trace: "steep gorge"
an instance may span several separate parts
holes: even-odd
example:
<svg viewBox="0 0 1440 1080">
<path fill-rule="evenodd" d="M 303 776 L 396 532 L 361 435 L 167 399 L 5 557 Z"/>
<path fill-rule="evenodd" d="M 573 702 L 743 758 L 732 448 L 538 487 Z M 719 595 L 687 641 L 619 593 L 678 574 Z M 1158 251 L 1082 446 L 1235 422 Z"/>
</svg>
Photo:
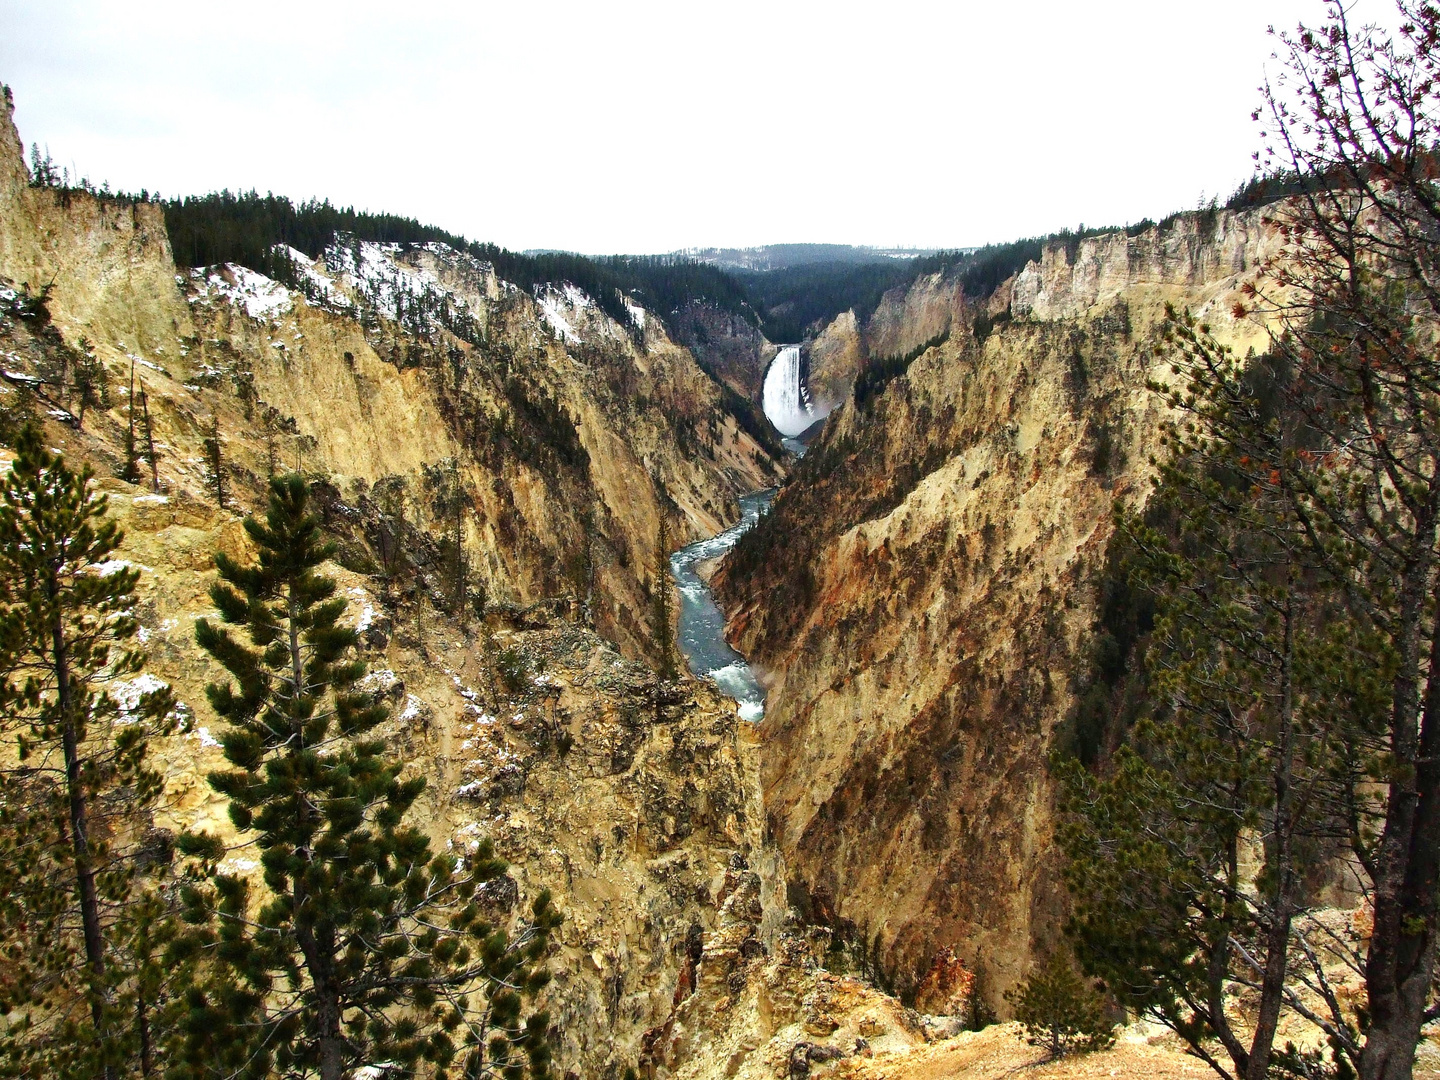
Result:
<svg viewBox="0 0 1440 1080">
<path fill-rule="evenodd" d="M 878 360 L 934 344 L 859 405 L 854 395 L 832 417 L 761 525 L 740 543 L 715 580 L 735 644 L 770 678 L 769 697 L 760 732 L 766 824 L 789 868 L 791 904 L 880 960 L 902 991 L 912 990 L 939 948 L 952 947 L 978 973 L 991 1005 L 1026 972 L 1031 954 L 1057 934 L 1061 903 L 1046 761 L 1085 677 L 1097 582 L 1111 528 L 1111 503 L 1144 500 L 1163 408 L 1145 381 L 1165 374 L 1157 352 L 1165 301 L 1199 312 L 1239 352 L 1264 343 L 1264 329 L 1229 315 L 1235 291 L 1274 242 L 1256 214 L 1183 215 L 1167 228 L 1055 244 L 981 305 L 965 300 L 957 281 L 942 272 L 890 293 L 863 328 L 846 318 L 820 336 L 828 352 Z"/>
<path fill-rule="evenodd" d="M 71 347 L 83 338 L 110 372 L 113 405 L 120 408 L 132 355 L 162 431 L 164 479 L 198 486 L 201 426 L 214 419 L 238 469 L 237 506 L 248 506 L 277 443 L 281 461 L 330 478 L 351 505 L 376 501 L 377 484 L 397 493 L 407 521 L 423 531 L 445 532 L 442 489 L 458 484 L 464 492 L 463 544 L 482 555 L 473 561 L 474 586 L 495 602 L 524 606 L 568 592 L 586 594 L 595 625 L 633 656 L 646 653 L 650 632 L 637 622 L 661 513 L 679 540 L 709 535 L 737 516 L 736 496 L 777 478 L 777 464 L 724 407 L 721 390 L 653 316 L 621 328 L 578 290 L 552 287 L 531 296 L 498 279 L 488 265 L 437 244 L 424 248 L 338 242 L 322 261 L 304 267 L 307 297 L 236 266 L 177 276 L 157 206 L 31 186 L 8 105 L 0 124 L 0 275 L 47 294 L 49 315 Z M 422 550 L 421 576 L 438 588 L 444 566 Z"/>
<path fill-rule="evenodd" d="M 995 1005 L 1055 928 L 1059 907 L 1045 760 L 1082 679 L 1112 499 L 1143 499 L 1161 405 L 1146 389 L 1164 300 L 1203 310 L 1241 350 L 1263 331 L 1228 319 L 1228 297 L 1271 243 L 1255 216 L 1182 217 L 1167 230 L 1058 245 L 978 307 L 948 271 L 890 292 L 870 318 L 842 314 L 806 345 L 810 392 L 835 414 L 760 528 L 716 578 L 734 639 L 771 682 L 765 723 L 752 728 L 708 682 L 656 683 L 646 608 L 661 517 L 678 545 L 733 522 L 739 494 L 783 480 L 786 470 L 747 429 L 727 392 L 757 402 L 773 346 L 748 322 L 701 305 L 620 324 L 565 282 L 521 291 L 475 258 L 441 245 L 381 245 L 341 237 L 317 260 L 293 253 L 304 287 L 292 290 L 237 265 L 178 271 L 156 206 L 31 186 L 8 115 L 0 125 L 0 414 L 43 418 L 49 443 L 95 468 L 127 535 L 123 556 L 142 568 L 140 618 L 152 676 L 173 686 L 193 726 L 155 748 L 168 784 L 156 826 L 232 832 L 223 803 L 202 778 L 221 761 L 203 688 L 218 672 L 193 644 L 193 619 L 208 613 L 213 551 L 248 554 L 239 516 L 257 507 L 272 466 L 307 472 L 340 554 L 332 571 L 361 633 L 373 693 L 394 705 L 385 738 L 428 786 L 419 813 L 437 848 L 462 849 L 489 835 L 513 868 L 495 903 L 508 911 L 549 887 L 567 916 L 553 962 L 557 1057 L 566 1076 L 765 1077 L 868 1068 L 954 1032 L 966 1005 L 939 950 L 953 946 Z M 121 480 L 132 368 L 144 389 L 160 451 L 157 484 Z M 108 371 L 109 398 L 78 424 L 63 372 L 87 348 Z M 850 386 L 868 364 L 922 350 L 907 369 L 858 404 Z M 203 441 L 218 426 L 232 497 L 223 510 L 210 497 Z M 915 1011 L 845 967 L 891 978 Z"/>
<path fill-rule="evenodd" d="M 393 709 L 383 734 L 408 771 L 428 781 L 416 815 L 438 850 L 462 850 L 489 836 L 513 868 L 490 902 L 517 916 L 546 887 L 565 913 L 548 993 L 562 1075 L 617 1077 L 645 1054 L 644 1033 L 664 1026 L 686 967 L 716 919 L 723 885 L 757 848 L 753 744 L 730 702 L 701 681 L 661 690 L 644 662 L 654 644 L 645 609 L 661 514 L 678 540 L 711 534 L 736 516 L 735 496 L 774 481 L 780 469 L 723 408 L 721 391 L 648 312 L 619 327 L 581 293 L 561 285 L 525 294 L 481 264 L 447 249 L 337 243 L 323 260 L 303 264 L 308 287 L 294 291 L 236 265 L 182 273 L 173 263 L 162 217 L 154 205 L 30 186 L 6 100 L 0 135 L 0 412 L 6 431 L 28 418 L 43 423 L 47 443 L 92 469 L 126 535 L 119 555 L 141 570 L 136 616 L 149 658 L 144 675 L 111 689 L 121 702 L 160 682 L 173 688 L 187 730 L 154 741 L 150 752 L 166 779 L 153 824 L 164 831 L 198 827 L 235 840 L 225 803 L 204 780 L 222 761 L 204 685 L 222 673 L 194 644 L 194 620 L 212 613 L 213 554 L 252 555 L 240 517 L 260 504 L 271 467 L 305 471 L 339 555 L 331 567 L 371 669 L 365 686 Z M 132 369 L 153 422 L 158 475 L 124 481 Z M 70 375 L 89 353 L 103 366 L 108 389 L 81 421 Z M 217 507 L 203 442 L 218 427 L 229 499 Z M 453 528 L 459 504 L 465 596 L 455 597 Z M 256 869 L 241 849 L 224 866 L 238 873 Z"/>
</svg>

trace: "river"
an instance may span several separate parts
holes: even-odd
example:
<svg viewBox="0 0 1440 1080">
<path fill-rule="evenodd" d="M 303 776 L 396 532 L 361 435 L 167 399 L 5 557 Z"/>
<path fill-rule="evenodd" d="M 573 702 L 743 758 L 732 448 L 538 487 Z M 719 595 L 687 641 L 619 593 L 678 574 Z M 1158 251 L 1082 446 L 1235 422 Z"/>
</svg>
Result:
<svg viewBox="0 0 1440 1080">
<path fill-rule="evenodd" d="M 746 660 L 729 645 L 724 636 L 725 617 L 715 602 L 710 589 L 695 571 L 698 563 L 724 555 L 767 509 L 775 494 L 774 488 L 749 493 L 740 497 L 741 519 L 736 525 L 707 539 L 692 543 L 671 555 L 670 564 L 672 575 L 681 595 L 679 618 L 679 643 L 690 669 L 696 676 L 712 680 L 721 691 L 737 701 L 741 718 L 754 722 L 763 716 L 766 695 Z"/>
</svg>

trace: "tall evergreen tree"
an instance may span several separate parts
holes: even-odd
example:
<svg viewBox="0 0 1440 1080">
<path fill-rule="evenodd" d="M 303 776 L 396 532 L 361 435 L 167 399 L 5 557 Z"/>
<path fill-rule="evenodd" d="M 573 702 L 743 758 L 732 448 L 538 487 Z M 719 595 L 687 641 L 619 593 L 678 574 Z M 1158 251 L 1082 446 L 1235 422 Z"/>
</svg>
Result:
<svg viewBox="0 0 1440 1080">
<path fill-rule="evenodd" d="M 167 690 L 124 696 L 125 710 L 109 691 L 141 669 L 143 655 L 130 646 L 137 629 L 133 612 L 138 571 L 111 559 L 123 536 L 107 515 L 107 498 L 92 491 L 89 469 L 77 473 L 46 449 L 36 427 L 21 432 L 12 469 L 0 483 L 0 642 L 5 657 L 0 730 L 15 742 L 14 765 L 6 768 L 0 810 L 0 931 L 6 958 L 1 1007 L 13 1016 L 0 1035 L 0 1073 L 84 1078 L 118 1075 L 134 1051 L 136 1033 L 126 1001 L 139 992 L 125 963 L 115 963 L 117 947 L 123 948 L 125 907 L 137 885 L 133 847 L 162 781 L 146 764 L 147 735 L 165 727 L 172 702 Z"/>
<path fill-rule="evenodd" d="M 1323 24 L 1278 37 L 1284 72 L 1265 91 L 1266 165 L 1312 181 L 1269 215 L 1283 245 L 1267 263 L 1247 305 L 1283 319 L 1285 330 L 1271 346 L 1289 375 L 1281 394 L 1307 430 L 1307 444 L 1261 459 L 1287 468 L 1294 511 L 1305 524 L 1310 555 L 1342 590 L 1349 616 L 1366 637 L 1371 671 L 1386 681 L 1384 717 L 1361 727 L 1363 757 L 1376 765 L 1354 808 L 1350 844 L 1362 875 L 1373 888 L 1374 924 L 1363 961 L 1367 997 L 1366 1026 L 1359 1068 L 1363 1080 L 1409 1080 L 1422 1027 L 1434 1015 L 1440 927 L 1440 627 L 1434 602 L 1440 583 L 1440 365 L 1440 209 L 1435 183 L 1440 127 L 1440 8 L 1421 0 L 1399 0 L 1394 32 L 1350 22 L 1347 5 L 1330 2 Z"/>
<path fill-rule="evenodd" d="M 377 545 L 380 556 L 381 574 L 386 584 L 387 594 L 392 591 L 394 583 L 406 558 L 405 550 L 407 525 L 406 494 L 406 482 L 402 476 L 392 475 L 377 480 L 372 488 L 371 495 L 378 512 Z"/>
<path fill-rule="evenodd" d="M 222 510 L 226 509 L 228 494 L 228 487 L 218 417 L 213 417 L 204 431 L 202 442 L 205 466 L 205 478 L 218 508 Z"/>
<path fill-rule="evenodd" d="M 129 391 L 127 402 L 127 428 L 125 444 L 125 462 L 121 478 L 132 483 L 140 479 L 136 433 L 136 391 L 135 362 L 132 357 L 130 366 Z"/>
<path fill-rule="evenodd" d="M 1307 868 L 1324 855 L 1334 856 L 1361 781 L 1353 737 L 1355 719 L 1375 710 L 1361 671 L 1345 660 L 1345 646 L 1364 640 L 1308 557 L 1304 530 L 1287 497 L 1288 455 L 1264 452 L 1304 434 L 1277 411 L 1277 373 L 1269 356 L 1242 361 L 1208 339 L 1193 318 L 1171 311 L 1168 334 L 1186 384 L 1171 399 L 1188 421 L 1170 426 L 1156 491 L 1143 515 L 1122 513 L 1118 522 L 1132 588 L 1153 598 L 1158 613 L 1146 655 L 1153 715 L 1140 723 L 1101 780 L 1073 765 L 1064 772 L 1071 818 L 1061 832 L 1077 907 L 1073 923 L 1083 961 L 1120 993 L 1126 1004 L 1171 1026 L 1222 1074 L 1261 1080 L 1269 1074 L 1276 1031 L 1300 981 L 1324 972 L 1291 968 L 1290 957 L 1304 937 Z M 1338 1012 L 1318 1018 L 1352 1065 L 1360 1050 L 1349 1018 Z M 1241 987 L 1253 988 L 1256 1009 L 1247 1037 L 1234 1027 L 1224 1002 Z M 1228 1069 L 1209 1055 L 1216 1041 L 1231 1061 Z M 1245 856 L 1252 843 L 1264 856 L 1256 863 Z"/>
<path fill-rule="evenodd" d="M 468 624 L 467 601 L 469 574 L 464 548 L 464 521 L 467 495 L 456 460 L 452 458 L 437 466 L 425 470 L 425 485 L 431 496 L 435 517 L 445 525 L 445 533 L 441 542 L 442 578 L 446 583 L 450 606 L 463 628 Z"/>
<path fill-rule="evenodd" d="M 142 412 L 142 430 L 146 451 L 146 455 L 152 476 L 152 490 L 157 493 L 161 490 L 158 475 L 158 452 L 156 448 L 152 418 L 148 406 L 148 395 L 145 390 L 142 382 L 140 392 Z"/>
<path fill-rule="evenodd" d="M 558 915 L 542 892 L 514 937 L 483 919 L 475 888 L 505 870 L 486 844 L 466 868 L 431 852 L 426 838 L 403 819 L 424 786 L 420 778 L 405 779 L 375 731 L 388 712 L 355 689 L 365 665 L 351 657 L 357 633 L 338 622 L 347 605 L 318 569 L 335 549 L 323 539 L 302 478 L 291 475 L 272 480 L 266 519 L 244 521 L 260 555 L 250 567 L 217 553 L 218 581 L 211 594 L 224 622 L 244 635 L 201 619 L 196 640 L 229 671 L 233 681 L 208 687 L 212 707 L 231 725 L 220 738 L 230 769 L 212 774 L 211 784 L 229 799 L 234 826 L 254 839 L 264 871 L 259 908 L 250 900 L 251 883 L 236 875 L 214 874 L 212 888 L 189 891 L 190 917 L 211 932 L 201 940 L 221 968 L 221 977 L 191 993 L 187 1038 L 179 1054 L 192 1074 L 205 1075 L 217 1058 L 247 1077 L 282 1073 L 338 1080 L 356 1067 L 386 1061 L 413 1069 L 428 1061 L 441 1076 L 457 1065 L 464 1076 L 548 1076 L 547 1015 L 522 1008 L 548 981 L 541 962 Z M 211 837 L 186 837 L 182 849 L 214 862 L 222 851 Z"/>
<path fill-rule="evenodd" d="M 1050 1060 L 1074 1051 L 1090 1051 L 1104 1049 L 1113 1044 L 1114 1023 L 1106 1016 L 1104 996 L 1081 978 L 1064 952 L 1057 949 L 1044 965 L 1033 972 L 1019 985 L 1004 995 L 1014 1008 L 1016 1020 L 1025 1028 L 1027 1041 L 1046 1049 Z"/>
<path fill-rule="evenodd" d="M 669 681 L 677 678 L 670 571 L 670 536 L 667 519 L 662 505 L 656 536 L 651 579 L 651 621 L 652 639 L 658 662 L 657 672 L 662 680 Z"/>
<path fill-rule="evenodd" d="M 82 429 L 87 408 L 101 406 L 106 398 L 107 377 L 103 364 L 94 356 L 90 343 L 83 336 L 80 341 L 72 371 L 73 388 L 79 404 L 76 424 Z"/>
</svg>

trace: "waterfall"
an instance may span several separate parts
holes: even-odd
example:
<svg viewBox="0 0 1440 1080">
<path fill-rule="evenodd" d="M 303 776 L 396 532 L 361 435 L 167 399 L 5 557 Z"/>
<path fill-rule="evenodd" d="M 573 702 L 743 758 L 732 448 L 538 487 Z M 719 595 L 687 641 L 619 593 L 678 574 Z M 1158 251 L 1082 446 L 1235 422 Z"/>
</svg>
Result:
<svg viewBox="0 0 1440 1080">
<path fill-rule="evenodd" d="M 785 346 L 777 353 L 766 374 L 763 390 L 763 409 L 770 421 L 783 435 L 793 438 L 800 434 L 821 418 L 814 412 L 808 391 L 801 380 L 801 350 L 799 346 Z"/>
</svg>

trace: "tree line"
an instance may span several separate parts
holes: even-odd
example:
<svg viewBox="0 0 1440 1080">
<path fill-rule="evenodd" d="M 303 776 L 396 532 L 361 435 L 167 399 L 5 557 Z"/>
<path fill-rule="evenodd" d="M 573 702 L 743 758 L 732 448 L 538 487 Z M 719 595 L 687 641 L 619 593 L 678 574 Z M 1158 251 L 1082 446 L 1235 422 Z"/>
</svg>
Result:
<svg viewBox="0 0 1440 1080">
<path fill-rule="evenodd" d="M 614 256 L 593 258 L 568 252 L 519 253 L 491 243 L 476 242 L 405 216 L 335 207 L 327 199 L 296 203 L 281 195 L 223 191 L 206 195 L 171 199 L 163 204 L 176 262 L 193 268 L 231 261 L 284 281 L 287 260 L 273 249 L 284 244 L 316 259 L 341 233 L 368 242 L 405 244 L 442 243 L 493 265 L 499 276 L 528 291 L 544 283 L 570 282 L 592 297 L 621 327 L 634 323 L 625 299 L 655 313 L 663 320 L 687 302 L 703 300 L 755 323 L 757 318 L 740 286 L 719 269 L 697 261 L 669 256 Z"/>
</svg>

